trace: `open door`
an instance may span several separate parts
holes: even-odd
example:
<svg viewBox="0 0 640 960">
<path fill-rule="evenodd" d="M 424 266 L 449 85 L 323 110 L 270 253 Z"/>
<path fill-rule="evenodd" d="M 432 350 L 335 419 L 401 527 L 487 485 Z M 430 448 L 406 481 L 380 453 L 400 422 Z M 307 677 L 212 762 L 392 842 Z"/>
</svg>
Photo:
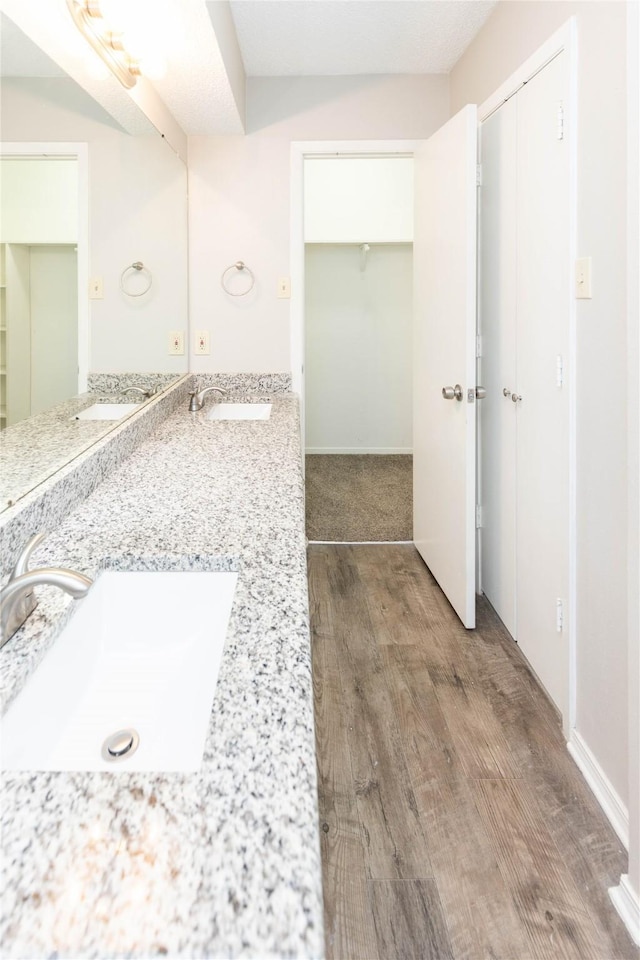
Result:
<svg viewBox="0 0 640 960">
<path fill-rule="evenodd" d="M 475 627 L 476 562 L 475 553 L 476 454 L 476 309 L 477 107 L 469 104 L 415 151 L 414 292 L 413 508 L 414 538 L 416 547 L 466 628 Z"/>
</svg>

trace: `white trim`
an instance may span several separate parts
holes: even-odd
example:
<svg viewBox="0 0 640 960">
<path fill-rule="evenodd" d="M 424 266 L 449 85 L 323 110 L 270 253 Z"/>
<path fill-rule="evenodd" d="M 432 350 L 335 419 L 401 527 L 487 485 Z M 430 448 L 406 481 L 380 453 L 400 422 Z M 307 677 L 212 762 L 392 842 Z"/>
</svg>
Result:
<svg viewBox="0 0 640 960">
<path fill-rule="evenodd" d="M 78 235 L 77 239 L 78 323 L 78 393 L 84 393 L 87 388 L 90 352 L 90 334 L 88 293 L 89 275 L 89 149 L 87 142 L 0 142 L 0 156 L 50 157 L 74 157 L 78 164 Z"/>
<path fill-rule="evenodd" d="M 380 546 L 395 545 L 414 545 L 413 540 L 375 541 L 338 541 L 316 540 L 307 540 L 308 545 L 330 545 L 334 546 L 341 545 L 376 545 Z"/>
<path fill-rule="evenodd" d="M 351 447 L 345 448 L 322 448 L 312 447 L 305 450 L 305 455 L 408 455 L 413 454 L 413 448 L 394 448 L 388 447 L 355 448 Z"/>
<path fill-rule="evenodd" d="M 632 889 L 627 873 L 620 876 L 620 882 L 618 886 L 609 888 L 609 895 L 617 912 L 623 921 L 630 935 L 636 944 L 640 946 L 640 899 L 638 893 Z"/>
<path fill-rule="evenodd" d="M 570 51 L 575 43 L 576 21 L 575 15 L 555 32 L 528 58 L 518 67 L 516 71 L 489 96 L 479 108 L 478 113 L 480 122 L 484 121 L 536 74 L 560 53 L 564 50 Z"/>
<path fill-rule="evenodd" d="M 567 747 L 570 754 L 583 775 L 587 783 L 623 845 L 628 849 L 629 835 L 629 817 L 627 808 L 606 775 L 593 753 L 577 730 L 573 729 Z"/>
</svg>

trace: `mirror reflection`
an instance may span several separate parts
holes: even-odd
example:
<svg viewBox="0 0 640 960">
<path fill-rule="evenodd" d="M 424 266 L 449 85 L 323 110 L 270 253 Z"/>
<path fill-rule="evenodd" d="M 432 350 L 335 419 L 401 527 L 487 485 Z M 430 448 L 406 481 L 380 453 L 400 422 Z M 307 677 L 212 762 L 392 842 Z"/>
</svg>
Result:
<svg viewBox="0 0 640 960">
<path fill-rule="evenodd" d="M 2 119 L 0 151 L 0 373 L 0 509 L 6 508 L 129 416 L 132 408 L 116 419 L 76 419 L 76 415 L 98 402 L 122 405 L 146 402 L 150 388 L 162 389 L 187 371 L 187 188 L 185 164 L 142 114 L 136 136 L 124 131 L 116 121 L 40 50 L 5 16 L 0 14 Z"/>
</svg>

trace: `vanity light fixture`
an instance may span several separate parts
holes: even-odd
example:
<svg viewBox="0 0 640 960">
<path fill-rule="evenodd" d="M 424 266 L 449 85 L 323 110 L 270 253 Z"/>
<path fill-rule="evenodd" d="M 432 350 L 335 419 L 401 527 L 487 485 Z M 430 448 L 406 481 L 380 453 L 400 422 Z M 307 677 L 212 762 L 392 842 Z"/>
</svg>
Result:
<svg viewBox="0 0 640 960">
<path fill-rule="evenodd" d="M 67 5 L 75 23 L 79 30 L 115 76 L 126 88 L 130 89 L 136 84 L 140 71 L 138 62 L 128 54 L 123 45 L 121 34 L 111 31 L 104 22 L 100 7 L 99 0 L 67 0 Z"/>
</svg>

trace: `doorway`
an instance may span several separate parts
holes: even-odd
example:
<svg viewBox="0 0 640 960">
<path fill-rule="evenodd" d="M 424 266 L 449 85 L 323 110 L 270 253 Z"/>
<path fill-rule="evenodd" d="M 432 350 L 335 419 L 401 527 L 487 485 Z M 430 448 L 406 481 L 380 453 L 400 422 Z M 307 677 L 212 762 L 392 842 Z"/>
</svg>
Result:
<svg viewBox="0 0 640 960">
<path fill-rule="evenodd" d="M 412 539 L 412 397 L 411 393 L 413 174 L 412 156 L 356 154 L 342 150 L 318 155 L 315 143 L 313 156 L 303 156 L 304 232 L 304 417 L 307 537 L 313 541 L 342 542 L 377 542 Z"/>
<path fill-rule="evenodd" d="M 0 347 L 2 402 L 0 424 L 2 428 L 48 408 L 54 404 L 86 390 L 89 360 L 88 246 L 88 145 L 84 143 L 13 142 L 0 144 L 2 191 L 2 227 L 0 232 L 1 300 Z"/>
</svg>

